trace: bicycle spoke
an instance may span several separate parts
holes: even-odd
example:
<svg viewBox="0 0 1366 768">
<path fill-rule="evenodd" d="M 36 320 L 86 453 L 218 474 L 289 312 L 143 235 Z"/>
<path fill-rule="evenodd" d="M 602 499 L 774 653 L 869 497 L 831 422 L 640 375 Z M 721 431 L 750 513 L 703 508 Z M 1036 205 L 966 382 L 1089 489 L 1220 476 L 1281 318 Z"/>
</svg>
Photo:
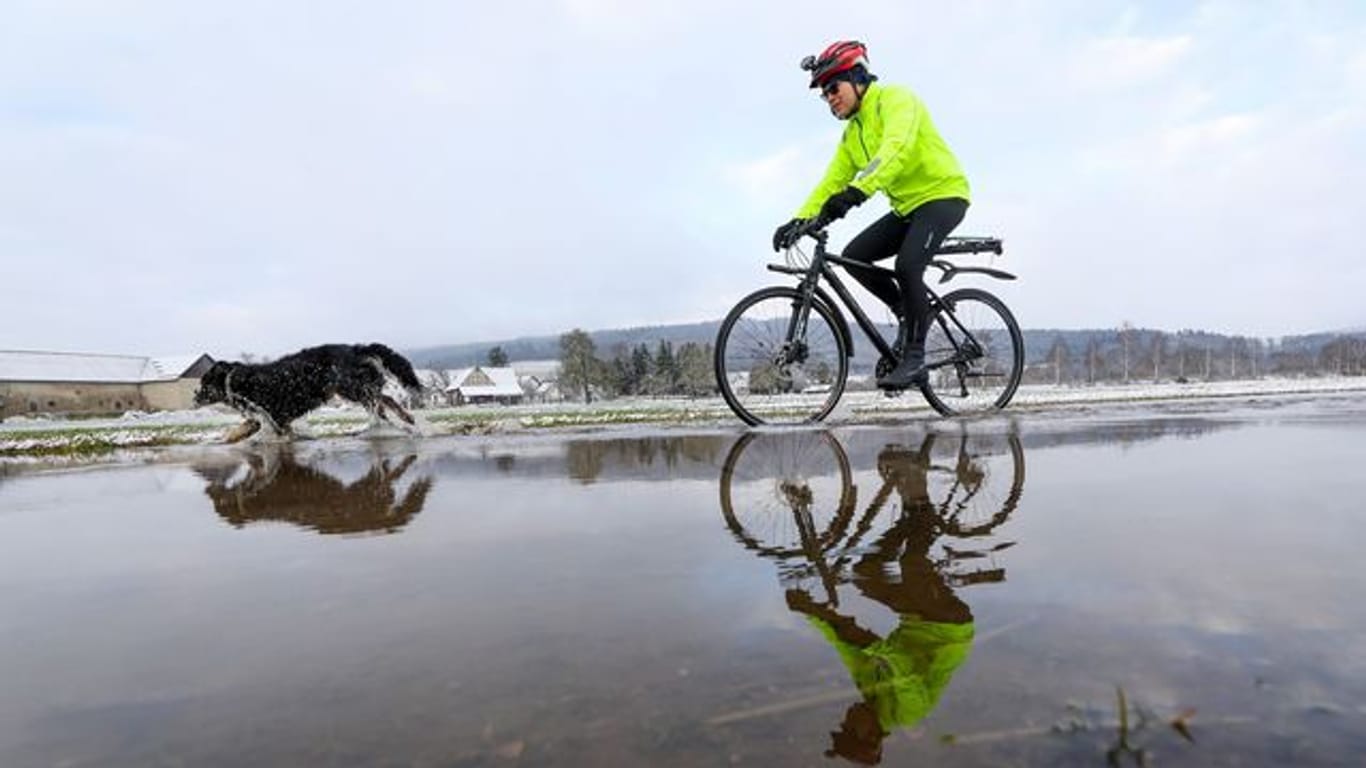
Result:
<svg viewBox="0 0 1366 768">
<path fill-rule="evenodd" d="M 932 316 L 926 344 L 927 365 L 930 369 L 928 381 L 922 390 L 932 406 L 945 415 L 973 414 L 999 409 L 1013 397 L 1023 371 L 1023 340 L 1013 317 L 999 300 L 984 291 L 968 288 L 948 294 Z"/>
<path fill-rule="evenodd" d="M 799 432 L 756 432 L 745 435 L 733 446 L 723 466 L 721 485 L 722 509 L 729 527 L 746 546 L 778 558 L 816 555 L 840 537 L 852 505 L 853 489 L 847 457 L 838 443 L 827 432 L 803 431 Z"/>
<path fill-rule="evenodd" d="M 715 361 L 718 384 L 729 405 L 749 424 L 815 422 L 828 414 L 842 393 L 848 373 L 845 346 L 831 312 L 818 304 L 812 304 L 802 333 L 789 340 L 787 335 L 802 295 L 794 288 L 778 287 L 758 291 L 741 302 L 724 321 L 718 335 Z"/>
</svg>

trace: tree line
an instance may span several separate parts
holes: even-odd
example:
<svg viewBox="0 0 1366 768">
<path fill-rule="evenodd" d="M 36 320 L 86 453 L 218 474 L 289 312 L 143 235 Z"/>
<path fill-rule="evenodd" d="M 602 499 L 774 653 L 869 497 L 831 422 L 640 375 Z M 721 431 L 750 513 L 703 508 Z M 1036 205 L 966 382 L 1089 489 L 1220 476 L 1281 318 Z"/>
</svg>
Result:
<svg viewBox="0 0 1366 768">
<path fill-rule="evenodd" d="M 1027 354 L 1026 383 L 1075 384 L 1246 379 L 1268 376 L 1366 375 L 1366 334 L 1329 334 L 1298 338 L 1268 338 L 1221 335 L 1188 330 L 1172 333 L 1135 327 L 1125 322 L 1111 332 L 1034 331 L 1026 332 L 1026 345 L 1035 347 Z"/>
<path fill-rule="evenodd" d="M 653 347 L 644 343 L 614 345 L 608 358 L 599 357 L 596 343 L 583 329 L 575 329 L 560 336 L 560 356 L 559 389 L 565 397 L 591 402 L 595 399 L 629 396 L 677 396 L 700 397 L 716 393 L 712 362 L 713 348 L 710 343 L 685 342 L 676 348 L 671 341 L 661 340 Z"/>
<path fill-rule="evenodd" d="M 1129 382 L 1234 380 L 1267 376 L 1366 375 L 1366 333 L 1348 333 L 1276 338 L 1233 336 L 1194 330 L 1171 332 L 1138 328 L 1126 322 L 1110 330 L 1026 330 L 1026 383 L 1079 385 Z M 717 393 L 713 369 L 713 345 L 709 342 L 657 340 L 649 342 L 615 342 L 604 356 L 590 333 L 576 328 L 558 337 L 559 387 L 563 397 L 587 402 L 626 396 L 709 396 Z M 502 345 L 486 350 L 489 365 L 508 365 L 509 352 Z M 872 372 L 855 365 L 854 374 L 865 377 Z"/>
</svg>

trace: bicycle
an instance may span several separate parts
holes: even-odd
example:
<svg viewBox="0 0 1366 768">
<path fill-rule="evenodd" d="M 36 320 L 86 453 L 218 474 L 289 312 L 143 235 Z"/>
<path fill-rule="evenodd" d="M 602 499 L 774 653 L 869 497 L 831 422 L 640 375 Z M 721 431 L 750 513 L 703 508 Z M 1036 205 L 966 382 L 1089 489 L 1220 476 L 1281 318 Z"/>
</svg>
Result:
<svg viewBox="0 0 1366 768">
<path fill-rule="evenodd" d="M 868 555 L 874 538 L 883 540 L 911 515 L 920 515 L 934 537 L 961 541 L 991 537 L 1018 509 L 1025 481 L 1024 449 L 1017 435 L 959 434 L 956 439 L 931 430 L 916 448 L 892 444 L 878 451 L 877 472 L 882 485 L 861 510 L 848 452 L 828 431 L 813 432 L 748 432 L 734 443 L 723 464 L 719 490 L 722 515 L 728 530 L 744 547 L 778 563 L 781 580 L 788 584 L 813 580 L 823 585 L 827 604 L 838 605 L 837 587 L 850 581 L 852 561 Z M 1005 571 L 994 566 L 975 568 L 974 562 L 1014 545 L 1012 541 L 964 549 L 943 542 L 941 554 L 930 561 L 951 587 L 1002 580 Z M 917 474 L 924 504 L 916 510 L 889 502 Z"/>
<path fill-rule="evenodd" d="M 715 346 L 714 371 L 721 394 L 734 413 L 749 425 L 815 423 L 823 419 L 836 407 L 848 382 L 855 343 L 847 319 L 821 281 L 826 281 L 880 356 L 873 373 L 881 378 L 899 363 L 898 355 L 834 271 L 833 265 L 894 276 L 893 270 L 843 258 L 826 250 L 825 222 L 816 219 L 800 233 L 817 243 L 808 264 L 796 263 L 790 248 L 787 263 L 766 265 L 769 270 L 800 277 L 799 285 L 765 287 L 743 298 L 722 321 Z M 931 407 L 944 416 L 969 415 L 998 410 L 1010 402 L 1021 381 L 1024 364 L 1023 336 L 1013 315 L 1001 299 L 980 288 L 961 288 L 941 296 L 928 287 L 930 308 L 925 348 L 927 377 L 917 386 Z M 1002 241 L 998 238 L 948 237 L 933 256 L 1002 252 Z M 940 284 L 963 274 L 980 274 L 1003 280 L 1016 280 L 1013 274 L 987 267 L 961 267 L 935 257 L 928 264 L 941 272 Z"/>
</svg>

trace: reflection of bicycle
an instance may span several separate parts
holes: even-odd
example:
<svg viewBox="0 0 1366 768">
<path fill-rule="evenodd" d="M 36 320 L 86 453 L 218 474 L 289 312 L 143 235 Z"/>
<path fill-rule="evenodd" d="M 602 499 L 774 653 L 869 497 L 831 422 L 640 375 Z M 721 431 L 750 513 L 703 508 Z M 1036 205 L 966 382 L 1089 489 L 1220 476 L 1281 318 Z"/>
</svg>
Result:
<svg viewBox="0 0 1366 768">
<path fill-rule="evenodd" d="M 836 587 L 850 579 L 849 564 L 867 553 L 869 546 L 905 547 L 906 541 L 894 541 L 907 516 L 916 516 L 930 538 L 970 539 L 991 535 L 1016 509 L 1024 486 L 1024 452 L 1017 435 L 978 435 L 963 431 L 956 437 L 928 432 L 916 449 L 890 444 L 878 454 L 878 472 L 883 484 L 860 512 L 847 453 L 835 438 L 826 432 L 756 432 L 743 435 L 732 448 L 723 467 L 720 485 L 722 515 L 735 537 L 748 548 L 777 561 L 783 579 L 820 579 L 830 603 L 837 603 Z M 973 567 L 973 563 L 1011 545 L 1007 542 L 981 549 L 942 545 L 932 564 L 952 587 L 1004 579 L 1002 568 Z M 894 492 L 902 496 L 899 510 L 888 503 Z M 882 537 L 869 545 L 870 535 Z"/>
<path fill-rule="evenodd" d="M 862 310 L 831 264 L 866 272 L 894 274 L 891 270 L 846 259 L 826 251 L 827 233 L 821 228 L 805 232 L 817 242 L 809 265 L 769 265 L 769 269 L 802 278 L 797 286 L 773 286 L 756 291 L 740 301 L 723 321 L 716 340 L 714 363 L 719 390 L 732 410 L 748 424 L 817 422 L 827 416 L 839 400 L 847 383 L 854 342 L 849 325 L 835 300 L 820 285 L 824 279 L 880 355 L 874 375 L 883 376 L 899 363 L 898 354 Z M 940 296 L 927 287 L 930 304 L 925 352 L 928 377 L 918 387 L 931 406 L 943 415 L 978 413 L 1002 408 L 1011 400 L 1021 380 L 1024 362 L 1023 338 L 1015 318 L 1001 300 L 982 289 L 964 288 Z M 1001 251 L 1001 241 L 993 238 L 947 238 L 937 255 Z M 967 272 L 1010 281 L 1014 276 L 992 268 L 958 267 L 937 258 L 929 264 L 942 272 L 941 283 Z"/>
<path fill-rule="evenodd" d="M 972 608 L 955 593 L 960 586 L 1005 580 L 1004 569 L 980 563 L 1014 542 L 971 548 L 933 547 L 938 538 L 975 539 L 993 534 L 1018 506 L 1024 483 L 1023 451 L 1017 436 L 974 435 L 962 430 L 956 437 L 930 432 L 914 447 L 887 444 L 877 455 L 878 490 L 865 507 L 859 503 L 846 450 L 829 433 L 765 432 L 747 434 L 736 442 L 725 461 L 720 482 L 721 506 L 728 527 L 745 546 L 777 562 L 788 609 L 802 616 L 838 654 L 860 696 L 847 707 L 825 753 L 869 765 L 881 762 L 884 739 L 894 730 L 918 724 L 934 709 L 953 676 L 970 655 L 976 632 Z M 864 623 L 854 613 L 839 606 L 839 589 L 845 585 L 896 614 L 896 624 L 886 631 Z M 817 581 L 825 592 L 821 600 L 811 594 Z"/>
</svg>

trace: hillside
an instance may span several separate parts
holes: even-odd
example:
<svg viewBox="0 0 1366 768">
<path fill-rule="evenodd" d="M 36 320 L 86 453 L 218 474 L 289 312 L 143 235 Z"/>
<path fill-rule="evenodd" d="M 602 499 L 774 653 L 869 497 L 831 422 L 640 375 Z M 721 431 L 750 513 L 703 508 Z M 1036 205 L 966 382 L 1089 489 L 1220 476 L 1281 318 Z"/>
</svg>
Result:
<svg viewBox="0 0 1366 768">
<path fill-rule="evenodd" d="M 1103 371 L 1110 375 L 1121 374 L 1126 367 L 1136 375 L 1145 371 L 1151 377 L 1155 364 L 1165 376 L 1205 375 L 1223 376 L 1236 375 L 1239 369 L 1311 369 L 1326 354 L 1336 355 L 1338 369 L 1360 368 L 1366 361 L 1366 331 L 1317 333 L 1277 338 L 1235 336 L 1196 330 L 1167 331 L 1147 328 L 1061 329 L 1024 329 L 1027 365 L 1055 365 L 1060 357 L 1075 378 L 1093 378 Z M 486 362 L 490 348 L 501 346 L 511 362 L 560 358 L 559 335 L 549 335 L 411 349 L 404 351 L 417 366 L 427 368 L 457 368 Z M 692 323 L 590 331 L 599 358 L 609 359 L 642 343 L 652 350 L 663 340 L 676 348 L 689 342 L 705 345 L 714 342 L 720 320 Z M 868 371 L 873 367 L 872 349 L 855 326 L 855 371 Z"/>
</svg>

